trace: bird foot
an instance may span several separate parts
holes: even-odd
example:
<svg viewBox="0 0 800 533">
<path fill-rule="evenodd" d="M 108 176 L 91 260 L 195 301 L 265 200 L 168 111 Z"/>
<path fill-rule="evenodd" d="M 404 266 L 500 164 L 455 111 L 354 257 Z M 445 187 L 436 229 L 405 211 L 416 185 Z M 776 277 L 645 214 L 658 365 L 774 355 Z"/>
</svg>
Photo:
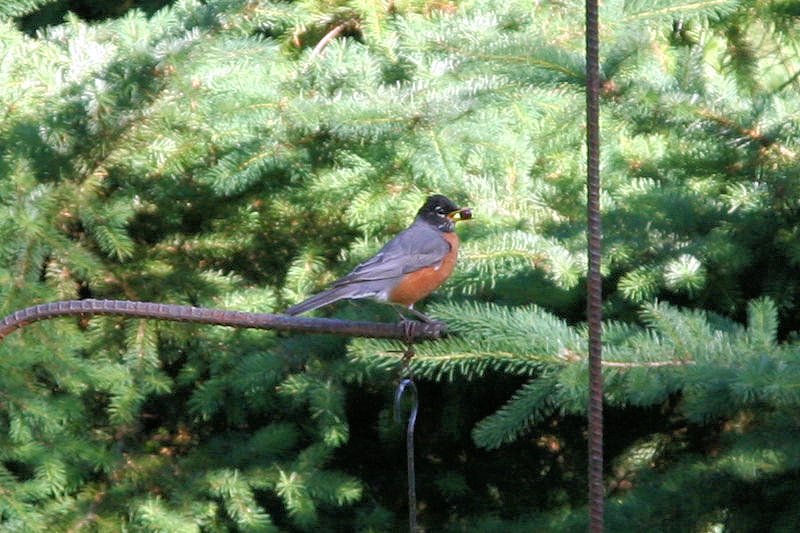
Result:
<svg viewBox="0 0 800 533">
<path fill-rule="evenodd" d="M 436 323 L 437 321 L 420 312 L 416 310 L 412 307 L 402 307 L 402 312 L 399 306 L 395 308 L 402 321 L 413 321 L 403 314 L 404 311 L 411 313 L 416 320 L 417 321 L 427 323 Z"/>
</svg>

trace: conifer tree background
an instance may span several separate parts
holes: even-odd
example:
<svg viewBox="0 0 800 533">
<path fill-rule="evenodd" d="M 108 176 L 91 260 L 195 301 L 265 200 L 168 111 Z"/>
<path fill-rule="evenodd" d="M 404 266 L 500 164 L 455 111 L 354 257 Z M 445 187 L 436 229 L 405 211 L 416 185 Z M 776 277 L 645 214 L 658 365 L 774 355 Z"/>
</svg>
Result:
<svg viewBox="0 0 800 533">
<path fill-rule="evenodd" d="M 341 275 L 408 223 L 428 192 L 442 192 L 475 209 L 476 220 L 460 226 L 463 245 L 458 272 L 423 308 L 449 324 L 453 337 L 419 346 L 414 364 L 422 402 L 417 431 L 420 522 L 428 531 L 585 530 L 585 449 L 586 361 L 584 333 L 583 4 L 579 2 L 401 1 L 143 1 L 100 12 L 63 0 L 10 0 L 0 10 L 0 314 L 41 302 L 82 297 L 117 298 L 278 312 Z M 602 3 L 603 159 L 605 247 L 607 522 L 610 531 L 795 530 L 800 524 L 795 495 L 800 476 L 800 347 L 796 332 L 800 326 L 800 3 L 796 0 L 614 0 Z M 396 531 L 405 528 L 405 470 L 402 433 L 389 414 L 399 363 L 393 343 L 106 318 L 49 320 L 11 335 L 0 344 L 0 529 L 7 531 Z M 394 311 L 362 301 L 320 311 L 338 316 L 395 320 Z"/>
</svg>

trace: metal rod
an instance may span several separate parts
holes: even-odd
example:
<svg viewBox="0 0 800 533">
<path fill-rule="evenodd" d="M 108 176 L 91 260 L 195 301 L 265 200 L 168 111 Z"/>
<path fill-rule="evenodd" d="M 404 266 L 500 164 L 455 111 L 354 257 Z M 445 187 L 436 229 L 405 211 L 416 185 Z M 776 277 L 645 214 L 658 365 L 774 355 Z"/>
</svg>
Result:
<svg viewBox="0 0 800 533">
<path fill-rule="evenodd" d="M 602 284 L 601 269 L 602 237 L 600 203 L 601 182 L 600 177 L 599 97 L 600 87 L 599 57 L 598 0 L 586 0 L 586 83 L 587 135 L 587 226 L 588 250 L 587 305 L 589 368 L 589 388 L 588 423 L 589 427 L 588 452 L 589 532 L 600 533 L 604 527 L 603 444 L 603 387 L 602 364 Z"/>
<path fill-rule="evenodd" d="M 63 316 L 76 315 L 109 315 L 173 321 L 200 323 L 246 328 L 267 329 L 307 333 L 318 333 L 377 338 L 428 340 L 441 338 L 446 333 L 446 325 L 440 322 L 415 323 L 413 328 L 406 327 L 402 322 L 392 323 L 361 322 L 322 318 L 311 318 L 274 314 L 256 313 L 195 307 L 191 306 L 120 300 L 99 300 L 88 299 L 60 301 L 29 307 L 11 314 L 0 320 L 0 341 L 11 332 L 37 321 Z"/>
<path fill-rule="evenodd" d="M 407 475 L 408 481 L 408 513 L 409 529 L 410 533 L 416 533 L 417 529 L 416 488 L 414 458 L 414 429 L 419 405 L 417 389 L 415 384 L 410 378 L 404 378 L 399 384 L 396 390 L 395 397 L 395 419 L 398 423 L 401 419 L 400 414 L 400 402 L 406 389 L 410 390 L 412 395 L 412 405 L 407 422 L 406 441 Z"/>
</svg>

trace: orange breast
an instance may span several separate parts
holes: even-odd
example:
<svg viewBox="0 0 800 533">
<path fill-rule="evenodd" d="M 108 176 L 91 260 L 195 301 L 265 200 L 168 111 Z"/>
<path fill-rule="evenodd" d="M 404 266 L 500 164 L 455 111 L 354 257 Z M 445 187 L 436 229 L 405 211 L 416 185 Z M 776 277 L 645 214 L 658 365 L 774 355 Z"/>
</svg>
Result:
<svg viewBox="0 0 800 533">
<path fill-rule="evenodd" d="M 405 275 L 403 279 L 391 292 L 388 299 L 392 302 L 408 306 L 412 305 L 428 295 L 441 285 L 451 274 L 456 264 L 459 242 L 457 235 L 452 231 L 451 233 L 441 233 L 450 246 L 450 250 L 438 265 L 423 268 Z"/>
</svg>

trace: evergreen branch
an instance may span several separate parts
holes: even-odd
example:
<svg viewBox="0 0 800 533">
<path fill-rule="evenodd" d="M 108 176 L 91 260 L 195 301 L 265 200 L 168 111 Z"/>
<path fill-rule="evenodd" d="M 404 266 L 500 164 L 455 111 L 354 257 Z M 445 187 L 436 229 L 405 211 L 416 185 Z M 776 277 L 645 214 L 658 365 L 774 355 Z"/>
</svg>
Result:
<svg viewBox="0 0 800 533">
<path fill-rule="evenodd" d="M 460 349 L 460 339 L 452 342 L 445 341 L 436 345 L 435 352 L 425 353 L 425 347 L 421 348 L 422 353 L 417 352 L 411 362 L 413 372 L 420 377 L 438 380 L 443 378 L 452 379 L 456 374 L 468 378 L 482 374 L 485 369 L 490 367 L 496 370 L 515 375 L 535 375 L 538 369 L 547 366 L 551 368 L 559 367 L 564 368 L 577 364 L 584 365 L 587 359 L 586 354 L 580 354 L 566 348 L 553 355 L 538 353 L 525 353 L 496 349 L 489 346 L 477 346 L 473 343 L 467 343 L 471 348 Z M 380 367 L 385 371 L 394 371 L 400 350 L 388 346 L 384 349 L 375 347 L 365 350 L 354 348 L 354 360 L 359 359 L 376 368 Z M 683 367 L 696 364 L 695 360 L 674 358 L 650 361 L 603 360 L 603 367 L 624 370 L 644 368 Z"/>
<path fill-rule="evenodd" d="M 410 322 L 390 323 L 361 322 L 321 318 L 309 318 L 281 315 L 201 308 L 191 306 L 120 300 L 88 300 L 68 300 L 29 307 L 9 315 L 0 322 L 0 340 L 13 331 L 34 322 L 59 316 L 76 315 L 82 316 L 101 315 L 125 316 L 173 321 L 200 323 L 245 328 L 272 329 L 295 332 L 398 339 L 410 341 L 439 339 L 445 334 L 445 324 L 437 322 L 432 323 Z"/>
<path fill-rule="evenodd" d="M 58 0 L 23 0 L 15 2 L 4 2 L 0 7 L 0 19 L 7 18 L 19 18 L 30 14 L 50 3 L 54 3 Z"/>
<path fill-rule="evenodd" d="M 780 85 L 774 90 L 774 94 L 778 94 L 788 87 L 795 83 L 800 77 L 800 70 L 797 70 L 796 72 Z"/>
<path fill-rule="evenodd" d="M 604 360 L 602 363 L 604 367 L 615 368 L 624 368 L 628 369 L 633 368 L 653 368 L 673 366 L 683 366 L 696 364 L 694 360 L 688 360 L 674 359 L 676 360 L 656 361 L 630 362 L 614 361 L 608 361 Z"/>
<path fill-rule="evenodd" d="M 702 0 L 693 2 L 679 3 L 670 2 L 652 7 L 648 6 L 644 9 L 637 11 L 636 7 L 644 7 L 645 2 L 641 2 L 637 1 L 626 4 L 625 11 L 631 13 L 626 15 L 624 20 L 631 21 L 658 18 L 673 18 L 679 16 L 686 16 L 692 13 L 717 13 L 731 11 L 735 8 L 738 2 L 730 0 Z"/>
<path fill-rule="evenodd" d="M 448 162 L 448 158 L 446 155 L 442 145 L 441 139 L 435 130 L 431 130 L 430 134 L 433 141 L 434 151 L 440 160 L 448 181 L 452 181 L 453 179 L 452 171 Z"/>
<path fill-rule="evenodd" d="M 722 127 L 726 130 L 732 131 L 751 142 L 753 142 L 764 148 L 774 148 L 781 156 L 792 159 L 796 158 L 796 153 L 792 149 L 781 143 L 777 139 L 765 134 L 756 126 L 752 127 L 748 127 L 739 124 L 727 116 L 718 114 L 709 109 L 699 108 L 696 113 L 702 118 Z"/>
<path fill-rule="evenodd" d="M 747 333 L 748 339 L 753 345 L 765 351 L 769 351 L 775 348 L 778 328 L 778 315 L 776 306 L 772 300 L 765 298 L 750 302 L 747 309 L 748 317 L 748 324 Z"/>
<path fill-rule="evenodd" d="M 348 20 L 336 26 L 323 36 L 311 52 L 309 59 L 312 59 L 321 54 L 326 45 L 335 38 L 346 28 L 355 21 L 351 20 Z"/>
<path fill-rule="evenodd" d="M 651 361 L 617 361 L 604 359 L 602 362 L 603 367 L 624 369 L 643 368 L 656 368 L 663 367 L 692 365 L 696 362 L 691 359 L 671 359 Z M 568 363 L 587 362 L 587 354 L 578 354 L 570 350 L 563 349 L 558 355 L 559 358 Z"/>
<path fill-rule="evenodd" d="M 519 354 L 505 351 L 483 350 L 473 350 L 475 351 L 455 352 L 451 352 L 445 355 L 415 355 L 412 362 L 417 363 L 423 363 L 429 361 L 433 361 L 437 363 L 445 364 L 463 361 L 471 361 L 477 359 L 484 359 L 509 360 L 518 361 L 521 357 Z M 529 361 L 537 361 L 553 362 L 553 358 L 546 356 L 526 356 L 523 358 Z M 383 357 L 396 356 L 397 351 L 387 350 L 376 354 Z"/>
<path fill-rule="evenodd" d="M 461 361 L 472 361 L 476 359 L 492 359 L 497 361 L 506 360 L 518 363 L 523 358 L 525 362 L 570 363 L 585 362 L 587 358 L 566 350 L 556 356 L 541 355 L 537 356 L 526 355 L 522 356 L 517 353 L 487 350 L 474 350 L 476 351 L 450 353 L 443 355 L 415 355 L 413 362 L 418 363 L 434 362 L 438 364 L 444 365 Z M 615 368 L 656 368 L 660 367 L 693 365 L 696 361 L 689 359 L 671 359 L 656 361 L 620 361 L 604 360 L 602 363 L 604 367 Z M 389 357 L 397 353 L 388 350 L 383 352 L 377 352 L 378 356 Z"/>
<path fill-rule="evenodd" d="M 555 410 L 555 404 L 552 399 L 556 395 L 557 383 L 547 377 L 534 380 L 521 387 L 514 395 L 500 410 L 479 422 L 472 431 L 473 440 L 480 446 L 487 449 L 495 449 L 506 443 L 513 442 L 533 424 L 552 414 Z"/>
</svg>

